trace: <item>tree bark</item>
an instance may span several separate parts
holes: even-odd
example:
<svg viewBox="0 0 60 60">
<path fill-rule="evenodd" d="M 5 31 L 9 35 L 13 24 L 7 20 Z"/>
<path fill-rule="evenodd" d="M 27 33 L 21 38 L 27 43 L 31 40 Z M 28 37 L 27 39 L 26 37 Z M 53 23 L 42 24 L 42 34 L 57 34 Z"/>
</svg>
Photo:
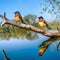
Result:
<svg viewBox="0 0 60 60">
<path fill-rule="evenodd" d="M 21 24 L 23 23 L 19 24 L 17 23 L 12 21 L 12 20 L 7 19 L 6 17 L 6 13 L 5 12 L 3 17 L 3 15 L 0 15 L 0 18 L 4 19 L 3 20 L 2 24 L 0 25 L 3 26 L 4 24 L 8 24 L 13 25 L 20 28 L 30 30 L 35 32 L 40 33 L 45 36 L 52 37 L 60 37 L 60 32 L 59 31 L 57 32 L 50 32 L 40 28 L 38 28 L 34 26 L 26 24 Z"/>
</svg>

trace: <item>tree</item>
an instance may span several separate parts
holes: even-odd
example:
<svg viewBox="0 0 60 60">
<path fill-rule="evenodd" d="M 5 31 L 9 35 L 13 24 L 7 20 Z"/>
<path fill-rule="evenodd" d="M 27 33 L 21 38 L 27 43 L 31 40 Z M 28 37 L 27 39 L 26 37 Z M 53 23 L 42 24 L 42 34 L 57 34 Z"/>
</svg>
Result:
<svg viewBox="0 0 60 60">
<path fill-rule="evenodd" d="M 36 21 L 36 17 L 38 16 L 31 14 L 27 14 L 29 15 L 24 16 L 24 20 L 29 24 L 34 24 Z"/>
<path fill-rule="evenodd" d="M 56 17 L 56 18 L 60 19 L 60 0 L 44 0 L 44 2 L 40 4 L 42 8 L 42 9 L 41 13 L 47 12 L 51 14 L 51 15 L 55 15 Z M 43 3 L 44 3 L 44 4 L 43 5 Z M 42 7 L 42 6 L 43 6 L 44 7 Z"/>
</svg>

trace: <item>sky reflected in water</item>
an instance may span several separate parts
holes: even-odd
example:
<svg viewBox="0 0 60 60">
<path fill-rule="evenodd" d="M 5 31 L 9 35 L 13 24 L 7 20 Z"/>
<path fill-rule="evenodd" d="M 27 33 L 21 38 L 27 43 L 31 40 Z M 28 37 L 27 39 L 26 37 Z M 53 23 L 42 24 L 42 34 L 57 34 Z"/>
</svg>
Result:
<svg viewBox="0 0 60 60">
<path fill-rule="evenodd" d="M 40 49 L 38 48 L 41 43 L 42 45 L 42 42 L 48 39 L 49 39 L 49 38 L 41 35 L 38 39 L 34 40 L 20 39 L 9 38 L 11 39 L 9 40 L 0 40 L 0 60 L 4 60 L 4 57 L 2 53 L 2 50 L 6 50 L 5 51 L 8 57 L 12 60 L 49 60 L 47 59 L 52 60 L 59 60 L 60 58 L 60 52 L 58 51 L 56 51 L 56 45 L 59 41 L 56 42 L 51 44 L 46 51 L 43 56 L 39 56 L 38 50 Z"/>
</svg>

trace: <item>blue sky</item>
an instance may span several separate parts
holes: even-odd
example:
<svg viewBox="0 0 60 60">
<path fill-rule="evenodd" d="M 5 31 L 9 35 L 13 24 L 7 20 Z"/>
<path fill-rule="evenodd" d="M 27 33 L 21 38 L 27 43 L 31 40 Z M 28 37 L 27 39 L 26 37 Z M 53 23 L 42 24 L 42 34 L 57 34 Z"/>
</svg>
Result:
<svg viewBox="0 0 60 60">
<path fill-rule="evenodd" d="M 51 15 L 46 12 L 44 14 L 40 14 L 41 8 L 40 3 L 43 3 L 45 1 L 43 0 L 0 0 L 0 14 L 3 14 L 5 11 L 7 15 L 7 18 L 12 19 L 14 18 L 14 12 L 16 11 L 20 11 L 20 12 L 23 17 L 28 14 L 36 14 L 38 16 L 43 16 L 45 20 L 52 20 L 52 19 Z M 53 17 L 53 19 L 54 19 L 54 18 Z"/>
</svg>

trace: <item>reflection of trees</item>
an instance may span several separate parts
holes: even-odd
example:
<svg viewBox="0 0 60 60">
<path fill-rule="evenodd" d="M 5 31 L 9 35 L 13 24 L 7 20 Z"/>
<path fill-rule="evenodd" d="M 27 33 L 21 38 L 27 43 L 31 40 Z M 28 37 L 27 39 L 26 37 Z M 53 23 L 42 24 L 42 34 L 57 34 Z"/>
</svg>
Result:
<svg viewBox="0 0 60 60">
<path fill-rule="evenodd" d="M 29 30 L 24 29 L 20 29 L 17 27 L 10 25 L 6 27 L 5 26 L 0 29 L 0 39 L 7 39 L 7 40 L 11 38 L 11 37 L 16 38 L 25 38 L 31 40 L 36 39 L 38 37 L 37 33 L 33 32 Z M 3 28 L 3 29 L 2 30 L 2 28 Z"/>
<path fill-rule="evenodd" d="M 51 43 L 57 41 L 59 39 L 60 39 L 60 38 L 50 38 L 49 40 L 43 42 L 39 47 L 39 55 L 43 55 L 44 53 L 47 49 Z M 58 48 L 60 44 L 60 42 L 57 46 L 57 50 Z"/>
</svg>

